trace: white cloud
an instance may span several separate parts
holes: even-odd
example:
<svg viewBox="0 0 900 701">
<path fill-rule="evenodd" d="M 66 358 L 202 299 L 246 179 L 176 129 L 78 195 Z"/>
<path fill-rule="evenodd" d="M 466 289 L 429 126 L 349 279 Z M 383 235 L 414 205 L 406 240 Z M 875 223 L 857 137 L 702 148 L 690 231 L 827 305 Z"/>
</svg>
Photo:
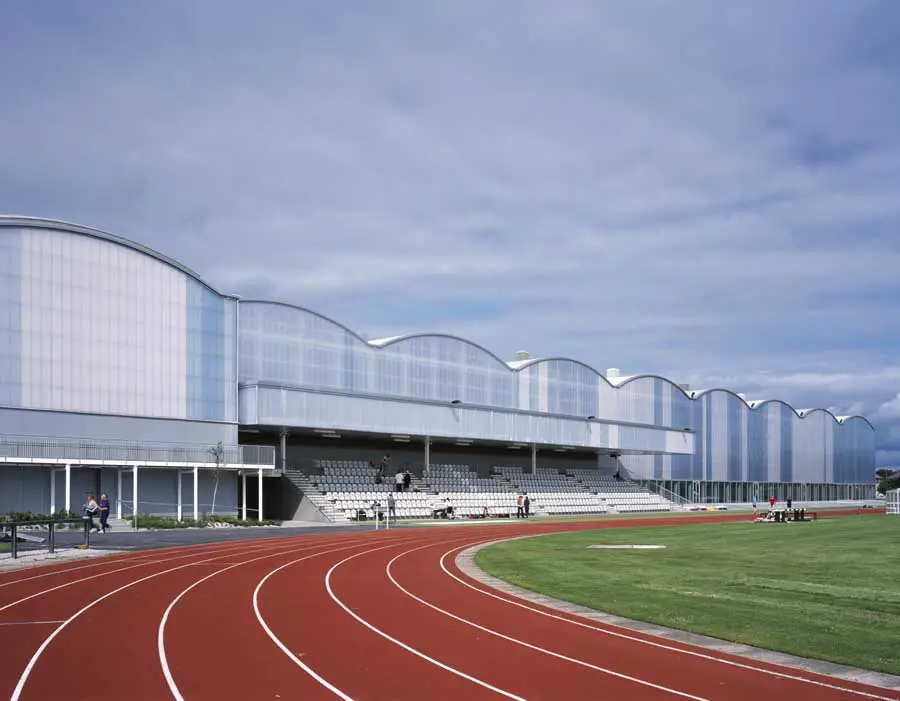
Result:
<svg viewBox="0 0 900 701">
<path fill-rule="evenodd" d="M 130 236 L 183 261 L 225 291 L 264 294 L 320 310 L 375 337 L 417 329 L 462 334 L 508 357 L 521 346 L 538 355 L 571 355 L 599 368 L 662 372 L 700 387 L 723 386 L 796 404 L 868 409 L 887 427 L 900 418 L 885 407 L 900 389 L 900 369 L 886 351 L 897 344 L 900 203 L 899 57 L 892 42 L 894 5 L 771 1 L 746 10 L 709 1 L 676 7 L 664 2 L 518 2 L 359 6 L 355 9 L 291 2 L 249 13 L 238 2 L 191 3 L 175 22 L 153 2 L 91 7 L 72 25 L 23 3 L 5 12 L 0 61 L 17 69 L 0 77 L 5 102 L 0 121 L 0 210 L 70 219 Z"/>
</svg>

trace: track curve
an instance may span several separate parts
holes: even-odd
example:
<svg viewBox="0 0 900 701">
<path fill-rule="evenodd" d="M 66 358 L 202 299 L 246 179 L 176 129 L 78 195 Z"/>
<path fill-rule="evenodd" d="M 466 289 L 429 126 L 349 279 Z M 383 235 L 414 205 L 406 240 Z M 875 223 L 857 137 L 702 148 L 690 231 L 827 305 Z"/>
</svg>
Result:
<svg viewBox="0 0 900 701">
<path fill-rule="evenodd" d="M 759 698 L 825 701 L 875 699 L 900 701 L 900 693 L 719 653 L 626 630 L 555 610 L 497 591 L 468 576 L 456 565 L 456 556 L 467 548 L 512 536 L 575 530 L 688 523 L 683 517 L 527 525 L 423 528 L 297 536 L 164 549 L 0 574 L 0 698 L 16 701 L 42 701 L 49 698 L 96 699 L 100 683 L 103 695 L 137 701 L 175 701 L 296 699 L 313 700 L 513 699 L 518 700 L 691 699 L 695 701 L 742 701 Z M 689 519 L 691 523 L 734 519 L 726 515 Z"/>
</svg>

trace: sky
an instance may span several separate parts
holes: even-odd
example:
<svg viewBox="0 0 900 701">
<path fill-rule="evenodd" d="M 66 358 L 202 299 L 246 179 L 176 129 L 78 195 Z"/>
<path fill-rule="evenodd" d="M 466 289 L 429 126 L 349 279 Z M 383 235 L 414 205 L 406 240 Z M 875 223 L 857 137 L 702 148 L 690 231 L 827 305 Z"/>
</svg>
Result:
<svg viewBox="0 0 900 701">
<path fill-rule="evenodd" d="M 740 4 L 709 0 L 611 0 L 359 1 L 353 2 L 175 0 L 0 0 L 0 212 L 61 219 L 100 228 L 143 243 L 189 266 L 220 291 L 293 303 L 322 312 L 370 338 L 429 331 L 461 335 L 511 360 L 519 349 L 536 357 L 565 356 L 625 374 L 658 373 L 700 389 L 721 386 L 757 399 L 781 398 L 798 407 L 866 414 L 877 427 L 878 465 L 900 465 L 900 97 L 900 4 L 894 0 L 763 0 Z"/>
</svg>

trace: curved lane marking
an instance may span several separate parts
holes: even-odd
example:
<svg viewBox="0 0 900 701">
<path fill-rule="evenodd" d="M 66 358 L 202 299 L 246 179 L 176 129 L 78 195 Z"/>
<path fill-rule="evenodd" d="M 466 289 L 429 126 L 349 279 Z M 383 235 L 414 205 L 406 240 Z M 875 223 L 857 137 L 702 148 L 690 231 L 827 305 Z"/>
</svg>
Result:
<svg viewBox="0 0 900 701">
<path fill-rule="evenodd" d="M 185 595 L 204 582 L 218 575 L 238 567 L 265 559 L 286 554 L 292 554 L 318 548 L 328 548 L 346 541 L 344 539 L 339 541 L 323 542 L 280 553 L 272 553 L 231 565 L 210 574 L 196 581 L 181 592 L 172 600 L 161 618 L 158 629 L 157 640 L 158 654 L 163 674 L 175 701 L 185 701 L 175 681 L 169 665 L 165 647 L 165 632 L 167 623 L 173 609 Z M 358 546 L 363 543 L 356 542 L 352 544 L 315 553 L 295 561 L 296 562 Z"/>
<path fill-rule="evenodd" d="M 140 579 L 134 580 L 95 599 L 80 609 L 61 624 L 46 638 L 30 659 L 21 675 L 11 696 L 9 701 L 19 701 L 25 686 L 35 666 L 46 649 L 59 634 L 69 625 L 84 613 L 103 601 L 120 592 L 138 584 L 156 577 L 189 567 L 197 563 L 186 563 L 186 564 L 151 574 Z M 202 560 L 203 562 L 233 556 L 233 551 L 219 556 Z"/>
<path fill-rule="evenodd" d="M 386 575 L 396 588 L 412 599 L 430 608 L 455 620 L 507 641 L 567 662 L 582 666 L 604 674 L 694 701 L 711 701 L 705 697 L 701 697 L 624 674 L 555 652 L 507 635 L 481 625 L 445 610 L 415 595 L 402 586 L 395 578 L 392 573 L 392 566 L 399 559 L 409 554 L 438 544 L 431 544 L 409 550 L 399 554 L 389 561 L 385 568 Z"/>
<path fill-rule="evenodd" d="M 163 562 L 179 560 L 197 555 L 213 555 L 222 551 L 220 550 L 210 551 L 206 550 L 195 554 L 186 554 L 162 560 L 153 560 L 106 571 L 100 573 L 77 579 L 35 593 L 22 598 L 0 607 L 0 613 L 17 605 L 33 599 L 76 584 L 125 571 Z M 264 548 L 247 549 L 252 553 L 278 546 L 268 546 Z M 234 553 L 230 551 L 222 557 L 234 555 Z M 196 562 L 190 564 L 195 565 L 200 563 Z"/>
<path fill-rule="evenodd" d="M 544 616 L 614 637 L 636 642 L 653 647 L 707 660 L 726 665 L 776 677 L 805 683 L 880 701 L 898 701 L 898 697 L 880 695 L 808 678 L 726 659 L 702 652 L 675 647 L 664 643 L 648 640 L 551 613 L 476 587 L 460 578 L 448 570 L 445 563 L 447 556 L 463 547 L 467 549 L 481 545 L 503 542 L 509 539 L 494 541 L 487 541 L 474 545 L 457 547 L 445 552 L 440 559 L 440 568 L 450 577 L 472 590 L 495 599 Z"/>
<path fill-rule="evenodd" d="M 398 646 L 440 668 L 514 701 L 527 701 L 527 700 L 510 692 L 506 691 L 443 663 L 408 645 L 376 627 L 351 610 L 340 598 L 335 595 L 331 585 L 331 579 L 335 571 L 345 563 L 355 558 L 385 548 L 376 548 L 348 557 L 335 564 L 327 573 L 325 577 L 325 587 L 331 599 L 358 622 L 370 630 Z"/>
<path fill-rule="evenodd" d="M 354 701 L 351 697 L 328 681 L 296 656 L 271 629 L 268 625 L 260 611 L 259 604 L 259 593 L 267 581 L 277 573 L 293 565 L 310 558 L 304 557 L 281 565 L 267 573 L 259 582 L 253 593 L 252 601 L 255 614 L 258 622 L 267 635 L 286 656 L 321 685 L 333 693 L 344 701 Z M 373 550 L 380 550 L 398 544 L 392 543 Z M 366 543 L 355 543 L 357 547 Z"/>
</svg>

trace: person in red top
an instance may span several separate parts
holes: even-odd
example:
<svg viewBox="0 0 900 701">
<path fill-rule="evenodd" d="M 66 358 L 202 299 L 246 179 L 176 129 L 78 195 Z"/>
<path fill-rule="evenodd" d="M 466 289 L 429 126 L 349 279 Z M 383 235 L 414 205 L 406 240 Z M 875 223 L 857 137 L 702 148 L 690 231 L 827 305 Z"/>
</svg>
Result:
<svg viewBox="0 0 900 701">
<path fill-rule="evenodd" d="M 772 495 L 769 500 L 770 506 L 770 510 L 774 510 L 774 509 L 776 502 L 776 496 Z"/>
</svg>

